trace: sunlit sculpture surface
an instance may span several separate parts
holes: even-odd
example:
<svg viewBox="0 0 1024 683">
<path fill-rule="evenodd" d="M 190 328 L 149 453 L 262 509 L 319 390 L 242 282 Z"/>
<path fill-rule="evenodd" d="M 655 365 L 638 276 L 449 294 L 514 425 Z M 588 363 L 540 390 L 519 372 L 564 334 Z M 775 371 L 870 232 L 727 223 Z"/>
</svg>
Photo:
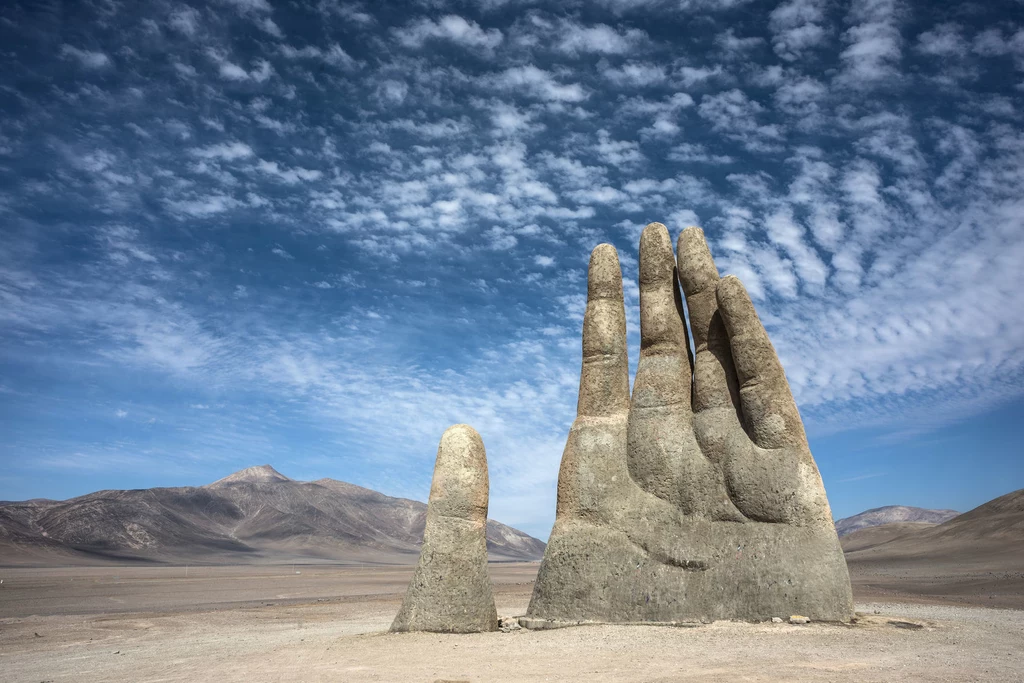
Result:
<svg viewBox="0 0 1024 683">
<path fill-rule="evenodd" d="M 632 396 L 629 387 L 626 329 L 621 270 L 615 248 L 605 243 L 595 248 L 590 260 L 577 417 L 571 428 L 559 471 L 556 519 L 524 624 L 533 628 L 585 622 L 674 622 L 722 619 L 763 619 L 800 613 L 816 620 L 848 620 L 853 614 L 850 581 L 824 489 L 781 363 L 742 283 L 735 277 L 720 278 L 701 229 L 689 227 L 680 234 L 676 259 L 666 226 L 653 222 L 641 235 L 639 263 L 641 350 Z M 686 318 L 695 351 L 691 357 Z"/>
<path fill-rule="evenodd" d="M 487 568 L 486 529 L 489 489 L 486 455 L 482 438 L 472 427 L 460 423 L 446 430 L 439 445 L 428 505 L 424 539 L 418 563 L 399 612 L 391 627 L 391 632 L 422 631 L 465 633 L 498 630 L 498 620 Z"/>
</svg>

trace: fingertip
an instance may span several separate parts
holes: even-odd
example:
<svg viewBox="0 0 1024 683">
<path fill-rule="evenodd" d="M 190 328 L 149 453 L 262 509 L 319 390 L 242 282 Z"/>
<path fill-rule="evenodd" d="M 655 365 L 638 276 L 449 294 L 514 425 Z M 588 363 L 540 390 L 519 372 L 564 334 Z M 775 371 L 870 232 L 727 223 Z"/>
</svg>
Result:
<svg viewBox="0 0 1024 683">
<path fill-rule="evenodd" d="M 445 430 L 439 443 L 430 495 L 429 506 L 436 514 L 481 522 L 486 519 L 489 491 L 489 478 L 484 444 L 478 432 L 468 424 L 455 424 Z"/>
<path fill-rule="evenodd" d="M 623 299 L 621 268 L 615 247 L 610 244 L 604 243 L 594 248 L 591 254 L 588 271 L 588 300 L 603 299 Z"/>
<path fill-rule="evenodd" d="M 453 425 L 446 429 L 442 437 L 442 441 L 460 439 L 467 439 L 475 441 L 480 441 L 482 444 L 482 439 L 477 431 L 471 426 L 467 424 L 461 423 Z"/>
<path fill-rule="evenodd" d="M 736 275 L 727 275 L 718 282 L 716 293 L 717 302 L 725 323 L 727 331 L 731 334 L 738 332 L 737 328 L 747 325 L 752 317 L 756 319 L 756 315 L 751 298 L 741 280 Z"/>
<path fill-rule="evenodd" d="M 677 255 L 680 280 L 685 294 L 690 295 L 701 292 L 719 279 L 719 275 L 710 252 L 703 229 L 695 226 L 691 226 L 686 228 L 681 232 L 677 241 Z"/>
<path fill-rule="evenodd" d="M 640 285 L 654 284 L 671 280 L 675 266 L 675 262 L 670 235 L 667 229 L 663 224 L 655 222 L 645 227 L 640 239 L 639 264 Z"/>
<path fill-rule="evenodd" d="M 439 460 L 457 462 L 459 467 L 467 467 L 482 468 L 486 477 L 486 452 L 482 438 L 478 432 L 471 426 L 467 424 L 457 424 L 451 426 L 443 433 L 439 445 Z"/>
<path fill-rule="evenodd" d="M 745 287 L 740 279 L 736 275 L 730 274 L 721 278 L 717 287 L 717 295 L 721 306 L 724 299 L 739 296 L 744 296 L 749 299 Z"/>
</svg>

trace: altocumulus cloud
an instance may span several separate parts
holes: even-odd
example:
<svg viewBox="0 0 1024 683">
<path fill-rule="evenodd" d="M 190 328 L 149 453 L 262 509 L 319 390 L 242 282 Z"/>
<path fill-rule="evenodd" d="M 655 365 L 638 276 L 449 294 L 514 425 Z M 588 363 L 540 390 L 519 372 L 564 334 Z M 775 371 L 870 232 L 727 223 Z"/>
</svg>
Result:
<svg viewBox="0 0 1024 683">
<path fill-rule="evenodd" d="M 126 463 L 157 476 L 214 479 L 228 469 L 270 460 L 289 474 L 346 478 L 390 493 L 425 497 L 436 440 L 451 422 L 471 422 L 484 436 L 492 469 L 492 515 L 543 536 L 551 520 L 558 459 L 575 407 L 587 253 L 602 240 L 620 247 L 636 359 L 636 239 L 645 222 L 662 219 L 673 231 L 702 220 L 722 270 L 742 276 L 762 311 L 812 435 L 862 427 L 923 429 L 1020 399 L 1024 366 L 1024 237 L 1023 30 L 1013 1 L 987 3 L 969 14 L 904 0 L 686 0 L 607 0 L 554 13 L 522 2 L 288 3 L 265 0 L 76 4 L 74 31 L 59 31 L 23 1 L 5 8 L 0 204 L 5 246 L 0 255 L 5 444 L 3 458 L 25 478 L 88 460 L 90 471 L 123 471 Z"/>
</svg>

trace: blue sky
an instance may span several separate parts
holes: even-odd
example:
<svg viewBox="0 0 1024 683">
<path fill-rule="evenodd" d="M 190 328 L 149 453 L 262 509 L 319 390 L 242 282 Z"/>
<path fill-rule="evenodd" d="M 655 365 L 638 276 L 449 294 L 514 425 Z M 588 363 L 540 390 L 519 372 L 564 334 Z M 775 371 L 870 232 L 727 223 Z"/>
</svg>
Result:
<svg viewBox="0 0 1024 683">
<path fill-rule="evenodd" d="M 489 451 L 492 516 L 545 538 L 552 522 L 558 461 L 575 409 L 587 259 L 597 242 L 615 243 L 623 262 L 633 364 L 638 352 L 636 245 L 648 221 L 704 226 L 721 270 L 743 278 L 783 359 L 837 517 L 887 503 L 965 509 L 1024 485 L 1024 6 L 1019 0 L 949 5 L 891 0 L 609 0 L 552 4 L 514 0 L 427 0 L 400 4 L 223 0 L 207 3 L 91 0 L 70 3 L 6 2 L 0 10 L 0 499 L 64 498 L 98 489 L 206 483 L 245 466 L 268 462 L 294 478 L 335 477 L 397 495 L 425 499 L 439 435 L 451 423 L 468 422 L 480 430 Z"/>
</svg>

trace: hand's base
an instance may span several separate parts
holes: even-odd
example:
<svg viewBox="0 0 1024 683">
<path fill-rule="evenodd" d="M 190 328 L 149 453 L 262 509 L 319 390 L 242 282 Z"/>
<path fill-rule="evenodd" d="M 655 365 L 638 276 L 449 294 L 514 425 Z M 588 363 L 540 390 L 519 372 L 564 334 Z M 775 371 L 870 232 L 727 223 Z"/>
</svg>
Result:
<svg viewBox="0 0 1024 683">
<path fill-rule="evenodd" d="M 583 626 L 595 626 L 608 624 L 610 622 L 590 621 L 563 621 L 525 616 L 519 618 L 518 621 L 521 627 L 530 630 L 550 630 Z M 710 622 L 692 621 L 661 622 L 649 621 L 640 622 L 614 622 L 618 625 L 630 625 L 657 626 L 677 628 L 696 628 Z"/>
<path fill-rule="evenodd" d="M 624 533 L 578 521 L 556 525 L 544 557 L 527 615 L 529 619 L 563 622 L 696 622 L 726 619 L 761 620 L 801 613 L 817 621 L 847 621 L 854 615 L 847 566 L 833 529 L 750 522 L 734 523 L 690 519 L 680 531 L 669 557 L 655 557 L 634 543 Z"/>
</svg>

